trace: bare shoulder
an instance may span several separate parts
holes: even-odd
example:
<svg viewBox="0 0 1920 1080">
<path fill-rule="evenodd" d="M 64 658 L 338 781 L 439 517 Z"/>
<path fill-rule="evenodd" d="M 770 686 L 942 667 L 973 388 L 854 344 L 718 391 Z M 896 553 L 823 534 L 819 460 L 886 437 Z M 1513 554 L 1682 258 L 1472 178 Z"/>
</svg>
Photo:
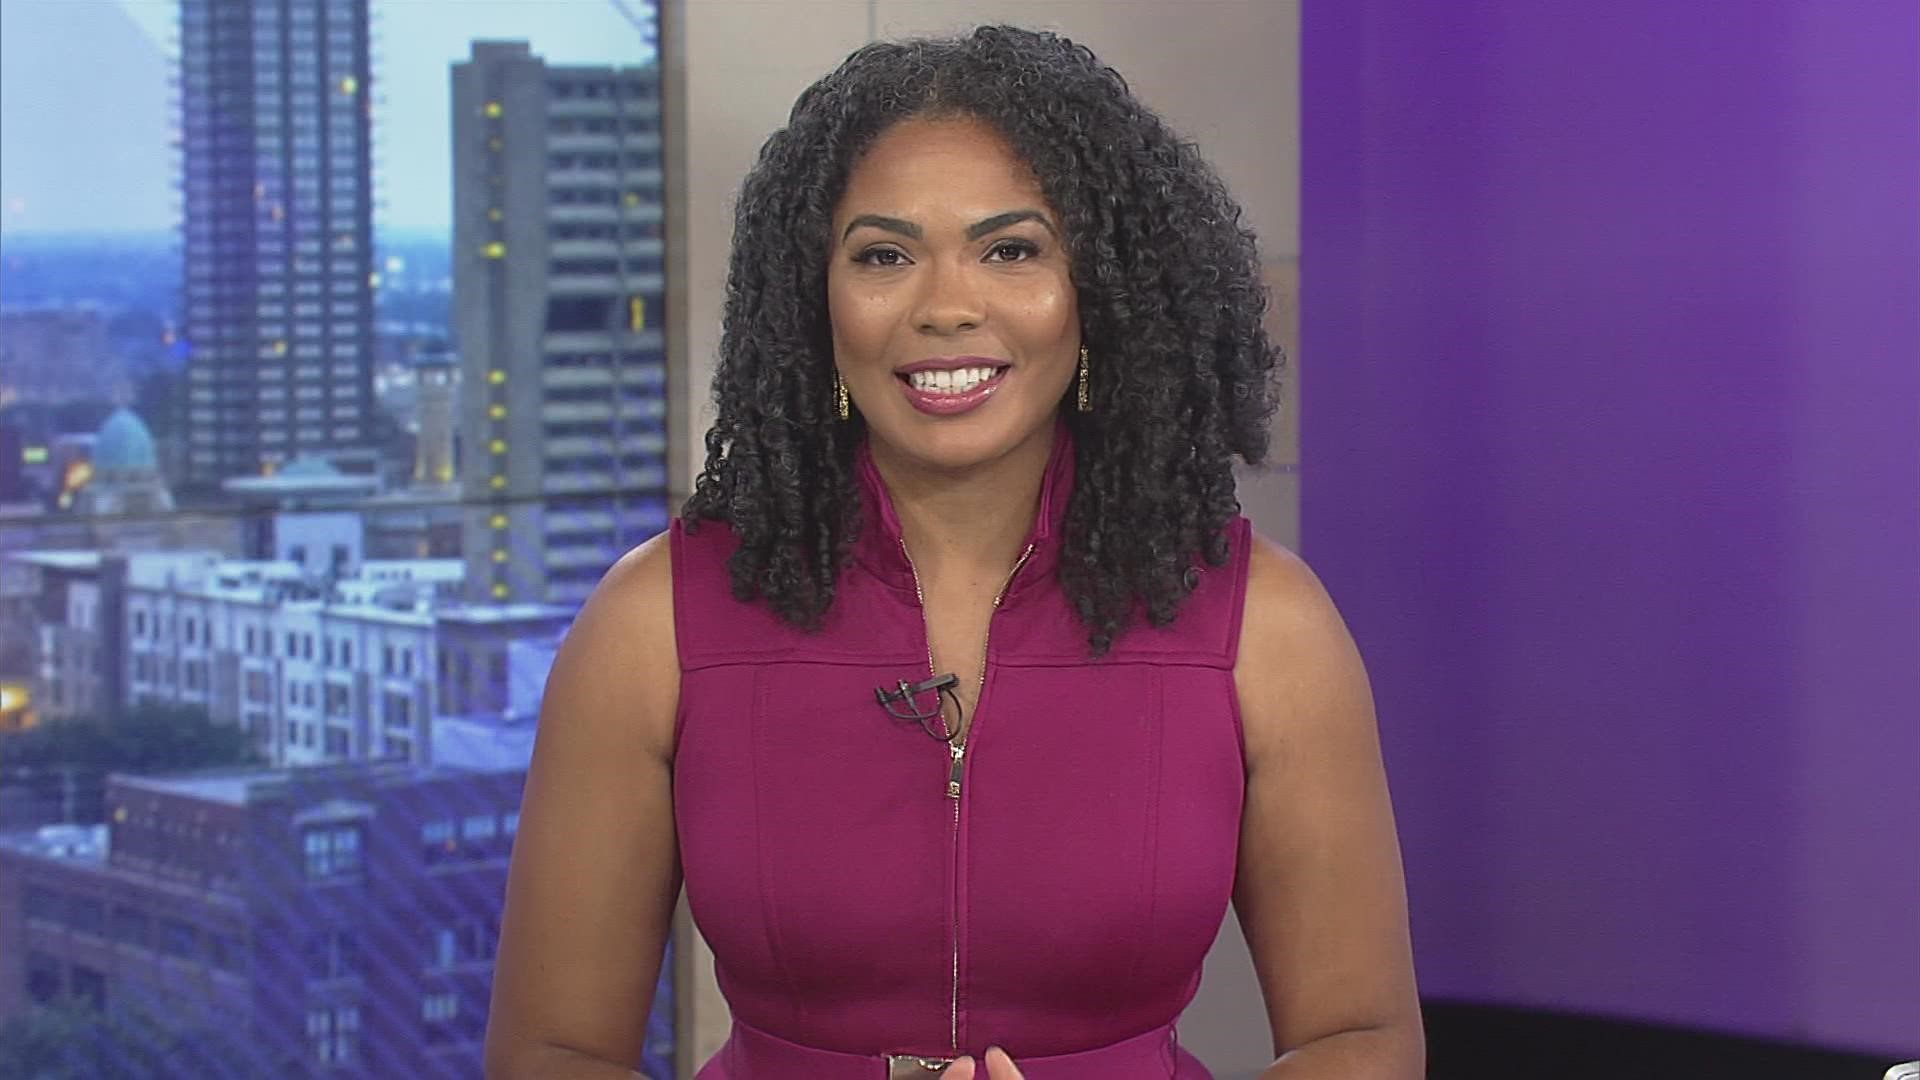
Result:
<svg viewBox="0 0 1920 1080">
<path fill-rule="evenodd" d="M 680 880 L 672 804 L 671 759 L 679 690 L 672 604 L 670 538 L 658 537 L 625 556 L 601 579 L 561 644 L 547 683 L 523 796 L 521 826 L 514 842 L 487 1039 L 488 1076 L 549 1076 L 597 1062 L 610 1066 L 637 1060 Z"/>
<path fill-rule="evenodd" d="M 1370 738 L 1373 726 L 1372 700 L 1364 667 L 1348 628 L 1322 581 L 1299 555 L 1255 532 L 1251 551 L 1243 624 L 1235 670 L 1251 766 L 1284 744 L 1298 747 L 1322 737 L 1352 736 L 1361 727 Z"/>
<path fill-rule="evenodd" d="M 674 628 L 672 556 L 669 535 L 663 532 L 630 551 L 609 569 L 581 609 L 556 660 L 548 697 L 570 699 L 578 708 L 552 711 L 561 717 L 627 717 L 637 726 L 598 734 L 628 742 L 639 738 L 655 754 L 670 756 L 678 694 L 679 670 Z M 626 702 L 626 708 L 602 708 L 616 700 Z"/>
</svg>

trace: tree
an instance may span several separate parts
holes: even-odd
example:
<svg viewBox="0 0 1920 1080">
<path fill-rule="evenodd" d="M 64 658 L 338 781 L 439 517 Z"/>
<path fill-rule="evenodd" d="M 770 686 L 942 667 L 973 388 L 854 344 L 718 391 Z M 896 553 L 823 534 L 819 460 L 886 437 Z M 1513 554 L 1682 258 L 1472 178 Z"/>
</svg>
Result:
<svg viewBox="0 0 1920 1080">
<path fill-rule="evenodd" d="M 258 1045 L 249 1045 L 244 1033 L 208 1027 L 179 1031 L 148 1010 L 120 1005 L 99 1009 L 83 997 L 67 997 L 27 1010 L 0 1027 L 0 1076 L 25 1080 L 154 1080 L 167 1077 L 222 1078 L 241 1080 L 298 1074 L 262 1063 Z"/>
<path fill-rule="evenodd" d="M 72 767 L 90 771 L 146 773 L 259 763 L 244 732 L 233 726 L 212 723 L 205 711 L 197 706 L 141 703 L 111 722 L 85 718 L 44 724 L 26 731 L 0 737 L 0 764 L 9 767 Z"/>
</svg>

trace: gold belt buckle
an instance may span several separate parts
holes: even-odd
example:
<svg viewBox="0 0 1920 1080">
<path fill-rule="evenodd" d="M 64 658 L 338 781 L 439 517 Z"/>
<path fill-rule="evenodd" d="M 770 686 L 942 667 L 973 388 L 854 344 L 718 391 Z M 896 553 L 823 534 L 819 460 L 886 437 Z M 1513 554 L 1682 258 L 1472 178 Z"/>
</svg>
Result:
<svg viewBox="0 0 1920 1080">
<path fill-rule="evenodd" d="M 923 1080 L 937 1075 L 952 1063 L 952 1059 L 927 1058 L 915 1055 L 894 1054 L 888 1056 L 888 1080 Z"/>
</svg>

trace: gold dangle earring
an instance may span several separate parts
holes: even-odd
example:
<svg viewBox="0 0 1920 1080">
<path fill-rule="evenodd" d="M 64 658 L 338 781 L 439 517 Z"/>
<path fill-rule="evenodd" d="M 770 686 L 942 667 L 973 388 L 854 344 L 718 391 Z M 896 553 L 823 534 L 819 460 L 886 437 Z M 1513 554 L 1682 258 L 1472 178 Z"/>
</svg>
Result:
<svg viewBox="0 0 1920 1080">
<path fill-rule="evenodd" d="M 845 383 L 836 368 L 834 376 L 834 385 L 837 419 L 844 422 L 850 420 L 850 397 Z"/>
<path fill-rule="evenodd" d="M 1077 408 L 1080 413 L 1089 413 L 1093 410 L 1090 397 L 1088 351 L 1085 345 L 1081 345 L 1079 352 L 1077 387 Z"/>
</svg>

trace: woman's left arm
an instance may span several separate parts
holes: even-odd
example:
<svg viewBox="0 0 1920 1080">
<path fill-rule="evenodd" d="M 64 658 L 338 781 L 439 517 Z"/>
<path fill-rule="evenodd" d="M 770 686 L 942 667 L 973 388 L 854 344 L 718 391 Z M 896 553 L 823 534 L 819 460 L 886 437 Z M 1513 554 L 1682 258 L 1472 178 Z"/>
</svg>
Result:
<svg viewBox="0 0 1920 1080">
<path fill-rule="evenodd" d="M 1242 714 L 1248 776 L 1234 902 L 1258 974 L 1278 1059 L 1261 1079 L 1353 1078 L 1411 1080 L 1424 1076 L 1424 1040 L 1410 945 L 1404 878 L 1366 672 L 1347 628 L 1318 579 L 1295 555 L 1256 536 L 1235 674 Z"/>
</svg>

